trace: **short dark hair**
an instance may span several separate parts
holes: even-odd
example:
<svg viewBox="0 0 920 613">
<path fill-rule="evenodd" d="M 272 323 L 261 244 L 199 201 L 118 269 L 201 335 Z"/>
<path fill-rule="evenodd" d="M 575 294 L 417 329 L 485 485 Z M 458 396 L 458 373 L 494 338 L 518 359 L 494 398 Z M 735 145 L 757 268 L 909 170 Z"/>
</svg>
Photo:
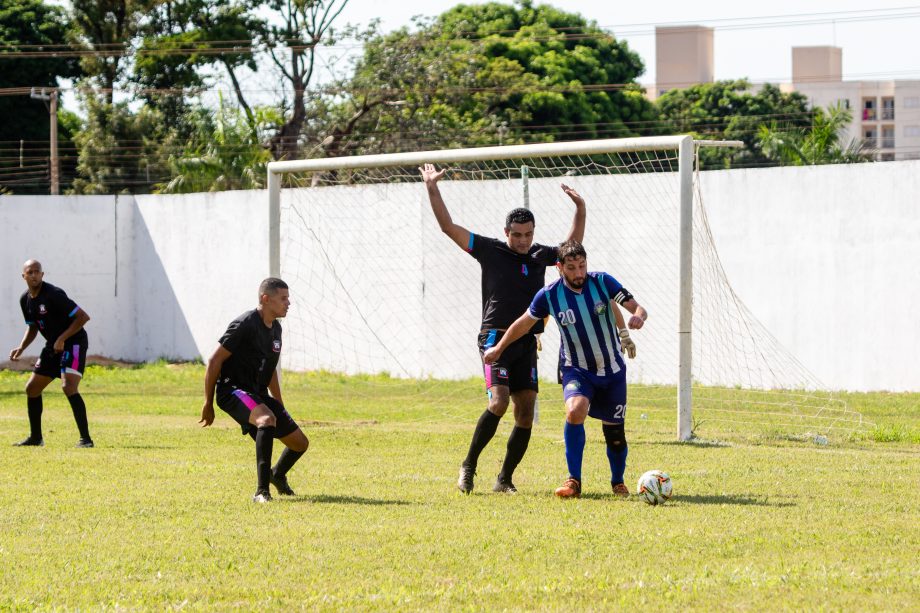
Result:
<svg viewBox="0 0 920 613">
<path fill-rule="evenodd" d="M 518 223 L 523 224 L 528 223 L 535 223 L 535 219 L 533 213 L 529 210 L 525 208 L 516 208 L 508 213 L 506 217 L 505 229 L 510 229 L 512 223 Z"/>
<path fill-rule="evenodd" d="M 558 248 L 558 260 L 560 263 L 564 263 L 566 258 L 577 258 L 579 257 L 586 258 L 586 252 L 584 247 L 578 240 L 571 239 L 561 243 Z"/>
<path fill-rule="evenodd" d="M 260 283 L 259 290 L 259 296 L 266 295 L 274 295 L 278 290 L 285 289 L 289 289 L 288 285 L 280 278 L 270 277 L 265 279 Z"/>
</svg>

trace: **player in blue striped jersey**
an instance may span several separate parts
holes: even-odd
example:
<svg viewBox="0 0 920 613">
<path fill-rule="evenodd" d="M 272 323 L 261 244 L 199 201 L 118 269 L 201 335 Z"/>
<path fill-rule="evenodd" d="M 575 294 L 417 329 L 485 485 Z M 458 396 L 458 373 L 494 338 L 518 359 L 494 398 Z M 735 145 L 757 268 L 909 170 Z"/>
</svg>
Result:
<svg viewBox="0 0 920 613">
<path fill-rule="evenodd" d="M 627 402 L 624 351 L 632 358 L 635 354 L 635 347 L 626 328 L 618 329 L 616 308 L 620 304 L 631 313 L 628 328 L 641 329 L 647 317 L 647 312 L 615 278 L 605 272 L 587 272 L 586 253 L 582 245 L 576 241 L 567 241 L 559 246 L 559 279 L 537 292 L 528 310 L 510 326 L 499 343 L 483 355 L 484 362 L 489 363 L 499 358 L 504 349 L 546 316 L 551 316 L 559 326 L 561 339 L 560 356 L 560 370 L 566 406 L 564 436 L 569 477 L 554 493 L 562 498 L 579 497 L 581 493 L 581 471 L 585 440 L 584 422 L 587 416 L 601 420 L 612 474 L 611 483 L 614 494 L 628 496 L 629 492 L 623 481 L 628 450 L 624 426 Z"/>
</svg>

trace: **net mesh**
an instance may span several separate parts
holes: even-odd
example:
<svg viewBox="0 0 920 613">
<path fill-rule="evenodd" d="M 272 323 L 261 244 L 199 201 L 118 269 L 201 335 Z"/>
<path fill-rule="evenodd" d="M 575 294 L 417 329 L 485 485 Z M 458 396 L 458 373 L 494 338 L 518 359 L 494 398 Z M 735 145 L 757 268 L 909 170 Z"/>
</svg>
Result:
<svg viewBox="0 0 920 613">
<path fill-rule="evenodd" d="M 353 169 L 284 175 L 281 217 L 281 276 L 291 285 L 293 305 L 285 325 L 284 367 L 341 378 L 341 400 L 384 421 L 388 410 L 404 412 L 409 405 L 420 423 L 457 419 L 467 422 L 485 407 L 485 392 L 476 341 L 482 308 L 479 264 L 438 230 L 417 166 Z M 627 364 L 630 422 L 672 432 L 676 420 L 679 213 L 677 150 L 474 162 L 451 165 L 439 186 L 454 222 L 479 235 L 502 237 L 506 211 L 519 206 L 528 206 L 536 217 L 535 242 L 555 245 L 567 236 L 575 208 L 560 186 L 574 187 L 587 201 L 586 245 L 589 270 L 607 271 L 621 282 L 651 314 L 645 328 L 632 333 L 639 355 Z M 754 318 L 733 290 L 722 268 L 706 216 L 702 195 L 695 179 L 693 238 L 693 419 L 695 436 L 783 434 L 802 437 L 851 431 L 865 426 L 861 416 L 832 394 Z M 540 418 L 563 420 L 562 392 L 556 381 L 559 334 L 550 323 L 542 336 Z M 380 402 L 381 397 L 397 390 L 407 398 L 401 403 Z M 548 268 L 547 283 L 558 273 Z"/>
</svg>

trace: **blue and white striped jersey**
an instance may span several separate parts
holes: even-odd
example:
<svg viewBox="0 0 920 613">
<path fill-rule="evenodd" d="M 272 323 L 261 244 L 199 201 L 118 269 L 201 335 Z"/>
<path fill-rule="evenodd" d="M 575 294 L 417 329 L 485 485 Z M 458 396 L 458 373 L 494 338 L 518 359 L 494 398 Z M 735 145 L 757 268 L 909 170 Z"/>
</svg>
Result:
<svg viewBox="0 0 920 613">
<path fill-rule="evenodd" d="M 529 308 L 530 315 L 538 320 L 551 315 L 559 326 L 561 339 L 560 356 L 560 366 L 574 366 L 602 376 L 615 374 L 625 369 L 611 301 L 621 304 L 632 297 L 615 278 L 604 272 L 588 272 L 581 292 L 575 292 L 566 285 L 561 277 L 537 292 Z"/>
</svg>

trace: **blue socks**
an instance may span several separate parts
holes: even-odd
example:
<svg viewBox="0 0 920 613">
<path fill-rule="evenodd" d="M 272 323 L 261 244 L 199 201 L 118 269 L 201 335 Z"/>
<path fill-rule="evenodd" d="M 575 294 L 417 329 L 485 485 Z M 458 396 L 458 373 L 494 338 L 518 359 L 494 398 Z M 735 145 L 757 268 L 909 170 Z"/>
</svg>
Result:
<svg viewBox="0 0 920 613">
<path fill-rule="evenodd" d="M 569 476 L 581 481 L 582 462 L 586 439 L 584 425 L 580 424 L 576 425 L 565 422 L 564 429 L 565 452 Z M 624 467 L 625 465 L 625 454 L 624 456 Z"/>
</svg>

